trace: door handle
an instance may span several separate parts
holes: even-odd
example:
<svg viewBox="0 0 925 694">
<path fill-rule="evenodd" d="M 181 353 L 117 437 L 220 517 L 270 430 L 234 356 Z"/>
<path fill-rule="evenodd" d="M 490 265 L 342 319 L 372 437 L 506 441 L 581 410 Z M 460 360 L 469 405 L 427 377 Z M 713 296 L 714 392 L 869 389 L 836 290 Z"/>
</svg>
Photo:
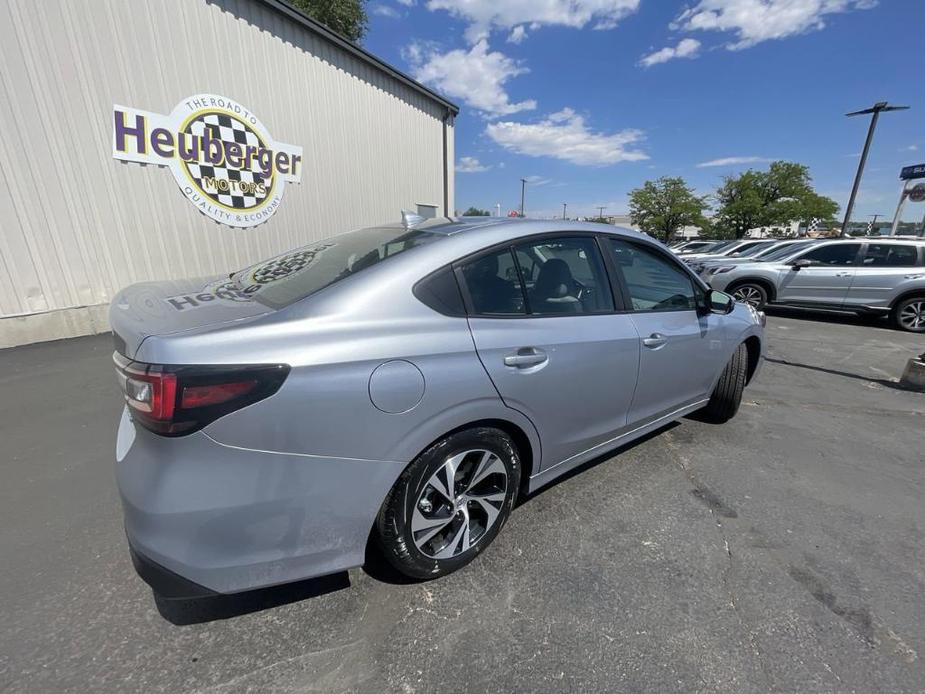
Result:
<svg viewBox="0 0 925 694">
<path fill-rule="evenodd" d="M 839 272 L 835 274 L 835 277 L 847 277 L 851 276 L 851 272 Z"/>
<path fill-rule="evenodd" d="M 918 279 L 924 277 L 925 277 L 925 275 L 921 274 L 910 274 L 904 276 L 904 279 Z"/>
<path fill-rule="evenodd" d="M 544 363 L 548 360 L 547 354 L 542 350 L 534 348 L 521 348 L 516 353 L 506 355 L 503 360 L 505 365 L 510 367 L 523 368 L 538 365 Z"/>
<path fill-rule="evenodd" d="M 654 333 L 642 340 L 644 346 L 651 349 L 659 348 L 667 343 L 667 338 L 663 335 L 659 333 Z"/>
</svg>

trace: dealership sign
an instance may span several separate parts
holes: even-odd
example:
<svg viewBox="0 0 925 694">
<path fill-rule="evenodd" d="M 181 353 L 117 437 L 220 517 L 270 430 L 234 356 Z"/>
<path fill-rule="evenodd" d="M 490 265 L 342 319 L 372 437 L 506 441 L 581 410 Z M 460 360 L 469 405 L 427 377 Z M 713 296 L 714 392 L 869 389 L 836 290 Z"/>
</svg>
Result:
<svg viewBox="0 0 925 694">
<path fill-rule="evenodd" d="M 257 117 L 238 102 L 223 96 L 204 94 L 190 97 L 180 102 L 170 114 L 166 115 L 115 105 L 113 109 L 113 157 L 120 160 L 168 167 L 185 196 L 199 211 L 218 222 L 234 227 L 253 227 L 266 221 L 276 212 L 282 199 L 286 182 L 301 182 L 302 147 L 274 141 Z"/>
<path fill-rule="evenodd" d="M 925 178 L 925 164 L 909 166 L 902 168 L 900 178 L 902 180 L 909 180 L 921 178 Z"/>
<path fill-rule="evenodd" d="M 909 200 L 913 202 L 921 202 L 925 201 L 925 183 L 921 183 L 914 186 L 907 192 Z"/>
</svg>

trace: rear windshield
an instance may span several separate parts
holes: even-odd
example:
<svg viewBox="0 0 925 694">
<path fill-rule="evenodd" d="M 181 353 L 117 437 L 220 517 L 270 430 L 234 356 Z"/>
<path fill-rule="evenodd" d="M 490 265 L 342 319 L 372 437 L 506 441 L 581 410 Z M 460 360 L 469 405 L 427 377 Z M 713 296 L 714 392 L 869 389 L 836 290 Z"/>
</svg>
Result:
<svg viewBox="0 0 925 694">
<path fill-rule="evenodd" d="M 273 309 L 283 308 L 341 280 L 403 252 L 445 237 L 445 233 L 436 233 L 423 229 L 406 229 L 401 226 L 363 229 L 346 233 L 293 250 L 253 265 L 231 275 L 230 279 L 238 291 L 250 298 Z"/>
</svg>

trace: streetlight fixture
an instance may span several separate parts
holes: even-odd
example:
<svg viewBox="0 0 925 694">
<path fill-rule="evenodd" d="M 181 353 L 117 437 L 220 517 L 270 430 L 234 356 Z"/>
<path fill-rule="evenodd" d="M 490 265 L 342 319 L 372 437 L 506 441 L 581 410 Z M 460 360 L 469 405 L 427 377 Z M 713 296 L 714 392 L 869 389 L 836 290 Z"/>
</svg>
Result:
<svg viewBox="0 0 925 694">
<path fill-rule="evenodd" d="M 852 190 L 846 210 L 841 232 L 841 236 L 847 236 L 847 229 L 854 206 L 857 194 L 880 113 L 885 112 L 910 109 L 908 106 L 893 106 L 884 101 L 876 103 L 870 108 L 846 114 L 847 118 L 862 115 L 872 115 L 867 136 L 858 167 Z"/>
</svg>

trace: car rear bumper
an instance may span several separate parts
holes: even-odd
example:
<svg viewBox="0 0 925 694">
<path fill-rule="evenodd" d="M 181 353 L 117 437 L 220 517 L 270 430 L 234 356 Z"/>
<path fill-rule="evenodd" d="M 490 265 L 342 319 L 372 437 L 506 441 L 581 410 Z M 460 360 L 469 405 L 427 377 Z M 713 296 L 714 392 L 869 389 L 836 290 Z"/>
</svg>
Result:
<svg viewBox="0 0 925 694">
<path fill-rule="evenodd" d="M 333 573 L 363 564 L 367 540 L 382 501 L 404 467 L 404 463 L 258 451 L 221 445 L 202 431 L 179 438 L 164 438 L 134 425 L 125 412 L 119 428 L 116 475 L 123 507 L 126 533 L 138 573 L 158 592 L 169 598 L 239 592 Z"/>
<path fill-rule="evenodd" d="M 169 570 L 153 561 L 137 550 L 129 542 L 129 551 L 134 568 L 138 574 L 152 589 L 155 593 L 162 597 L 172 599 L 186 599 L 210 597 L 218 595 L 216 592 L 193 582 Z"/>
</svg>

